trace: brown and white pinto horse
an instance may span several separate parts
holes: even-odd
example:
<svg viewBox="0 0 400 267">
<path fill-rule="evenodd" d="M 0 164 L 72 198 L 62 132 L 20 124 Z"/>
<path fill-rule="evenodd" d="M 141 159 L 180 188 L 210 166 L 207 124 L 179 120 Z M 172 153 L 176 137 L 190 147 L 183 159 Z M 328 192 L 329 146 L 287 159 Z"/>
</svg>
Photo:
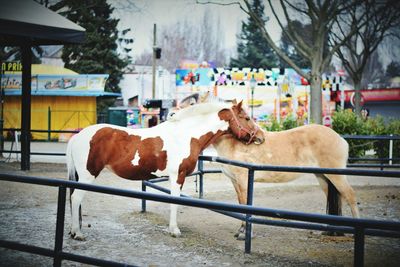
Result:
<svg viewBox="0 0 400 267">
<path fill-rule="evenodd" d="M 72 137 L 68 144 L 67 151 L 67 159 L 68 173 L 70 180 L 76 180 L 82 183 L 92 183 L 102 170 L 106 168 L 123 178 L 133 180 L 143 180 L 168 175 L 170 179 L 171 195 L 179 197 L 180 189 L 184 183 L 186 176 L 194 170 L 200 153 L 218 138 L 228 132 L 246 142 L 263 143 L 263 135 L 259 130 L 258 126 L 253 122 L 242 108 L 240 103 L 236 105 L 216 103 L 203 103 L 175 112 L 173 118 L 152 128 L 140 129 L 132 129 L 106 124 L 93 125 L 86 128 L 76 135 Z M 71 196 L 71 209 L 72 215 L 71 236 L 79 241 L 85 239 L 80 228 L 80 207 L 85 191 L 76 189 Z M 177 205 L 171 205 L 169 231 L 174 236 L 180 236 L 180 231 L 177 225 Z"/>
<path fill-rule="evenodd" d="M 245 142 L 238 140 L 231 135 L 225 135 L 221 136 L 213 143 L 213 147 L 216 149 L 218 156 L 234 160 L 258 164 L 271 165 L 316 167 L 325 168 L 346 168 L 348 156 L 348 143 L 333 130 L 327 127 L 319 125 L 306 125 L 289 130 L 278 132 L 268 132 L 261 130 L 265 141 L 261 145 L 248 144 Z M 345 175 L 323 174 L 316 174 L 320 185 L 327 196 L 328 186 L 327 180 L 331 181 L 338 191 L 340 195 L 350 206 L 353 217 L 359 217 L 359 212 L 354 191 L 348 182 Z M 229 177 L 233 184 L 240 204 L 247 204 L 248 171 L 244 168 L 223 164 L 222 163 L 221 167 L 224 174 Z M 288 182 L 296 179 L 304 175 L 301 173 L 277 172 L 256 171 L 254 176 L 255 182 L 272 183 Z M 235 235 L 238 239 L 244 239 L 245 235 L 245 231 L 244 222 Z"/>
</svg>

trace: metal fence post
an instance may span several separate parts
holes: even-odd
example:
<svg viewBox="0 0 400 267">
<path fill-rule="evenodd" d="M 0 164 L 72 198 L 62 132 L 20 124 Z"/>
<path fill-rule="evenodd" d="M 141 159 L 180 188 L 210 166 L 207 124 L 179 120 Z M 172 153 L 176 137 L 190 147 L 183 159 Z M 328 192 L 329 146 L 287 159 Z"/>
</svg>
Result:
<svg viewBox="0 0 400 267">
<path fill-rule="evenodd" d="M 142 208 L 141 212 L 146 212 L 146 200 L 144 199 L 142 199 L 141 204 Z M 144 180 L 142 180 L 142 191 L 145 192 L 146 192 L 146 185 Z"/>
<path fill-rule="evenodd" d="M 246 222 L 245 241 L 245 253 L 251 253 L 251 248 L 252 228 L 252 223 L 250 222 L 251 216 L 252 218 L 251 214 L 246 214 Z M 251 206 L 253 203 L 254 180 L 254 171 L 253 169 L 249 169 L 248 174 L 248 180 L 247 199 L 247 205 Z"/>
<path fill-rule="evenodd" d="M 204 174 L 203 172 L 204 168 L 204 164 L 203 160 L 198 160 L 198 164 L 199 178 L 199 198 L 203 198 L 203 180 Z"/>
<path fill-rule="evenodd" d="M 364 247 L 365 229 L 361 227 L 356 227 L 355 229 L 354 240 L 355 244 L 354 245 L 354 266 L 357 267 L 362 267 L 364 264 Z"/>
<path fill-rule="evenodd" d="M 62 260 L 60 254 L 62 251 L 63 244 L 64 226 L 65 215 L 66 193 L 66 187 L 64 186 L 59 186 L 58 201 L 57 215 L 55 240 L 54 255 L 53 266 L 61 266 L 61 262 Z"/>
<path fill-rule="evenodd" d="M 47 138 L 49 142 L 51 139 L 51 110 L 49 105 L 48 110 L 48 138 Z"/>
<path fill-rule="evenodd" d="M 327 180 L 328 184 L 328 191 L 327 202 L 326 213 L 330 215 L 334 215 L 341 216 L 342 214 L 340 199 L 340 196 L 336 188 L 331 181 Z M 332 236 L 341 236 L 345 235 L 342 233 L 329 231 L 328 230 L 327 235 Z"/>
<path fill-rule="evenodd" d="M 389 142 L 389 165 L 392 165 L 393 153 L 393 139 L 390 139 Z M 390 137 L 393 137 L 393 134 L 390 134 Z"/>
</svg>

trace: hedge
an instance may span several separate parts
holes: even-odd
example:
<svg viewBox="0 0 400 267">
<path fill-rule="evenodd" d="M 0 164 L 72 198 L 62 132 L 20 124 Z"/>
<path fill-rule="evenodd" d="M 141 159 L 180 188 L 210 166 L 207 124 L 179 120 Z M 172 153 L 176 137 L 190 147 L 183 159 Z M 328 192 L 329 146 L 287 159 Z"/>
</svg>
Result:
<svg viewBox="0 0 400 267">
<path fill-rule="evenodd" d="M 391 134 L 400 136 L 400 120 L 388 119 L 386 122 L 382 116 L 370 117 L 363 119 L 356 116 L 355 113 L 350 110 L 336 111 L 332 116 L 332 129 L 341 135 L 389 135 Z M 364 158 L 368 157 L 375 158 L 389 158 L 389 140 L 347 140 L 350 148 L 349 157 L 358 158 Z M 304 118 L 297 119 L 293 116 L 289 115 L 279 123 L 278 122 L 275 117 L 271 116 L 266 120 L 260 123 L 265 130 L 270 131 L 281 131 L 297 127 L 308 123 Z M 400 158 L 400 140 L 393 140 L 393 158 Z M 375 152 L 370 155 L 366 156 L 367 151 Z M 399 163 L 400 160 L 396 160 L 392 163 Z"/>
</svg>

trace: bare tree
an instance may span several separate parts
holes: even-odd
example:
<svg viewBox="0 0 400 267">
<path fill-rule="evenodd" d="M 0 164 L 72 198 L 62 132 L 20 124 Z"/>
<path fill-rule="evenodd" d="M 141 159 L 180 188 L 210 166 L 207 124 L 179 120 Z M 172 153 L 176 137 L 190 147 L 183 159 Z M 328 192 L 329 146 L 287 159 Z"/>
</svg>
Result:
<svg viewBox="0 0 400 267">
<path fill-rule="evenodd" d="M 380 60 L 380 56 L 378 50 L 375 50 L 371 55 L 368 60 L 366 65 L 362 76 L 361 87 L 363 88 L 367 88 L 369 83 L 377 83 L 382 84 L 387 82 L 386 80 L 386 76 L 384 75 L 385 71 L 383 66 Z"/>
<path fill-rule="evenodd" d="M 219 19 L 214 20 L 212 13 L 208 11 L 206 11 L 203 16 L 200 25 L 188 20 L 183 20 L 171 25 L 162 27 L 158 33 L 157 40 L 158 46 L 162 48 L 162 56 L 158 63 L 161 66 L 172 72 L 177 68 L 178 68 L 181 62 L 186 59 L 193 60 L 200 63 L 203 61 L 211 61 L 219 66 L 223 66 L 227 63 L 228 56 L 223 47 L 224 38 L 220 34 L 222 31 Z M 151 58 L 151 54 L 145 52 L 136 59 L 136 63 L 146 64 Z"/>
<path fill-rule="evenodd" d="M 361 93 L 363 73 L 371 56 L 385 38 L 392 34 L 391 30 L 400 26 L 400 2 L 397 0 L 389 0 L 385 1 L 375 0 L 364 0 L 361 4 L 353 6 L 349 9 L 347 13 L 337 17 L 337 21 L 338 31 L 331 32 L 332 37 L 330 40 L 335 44 L 344 43 L 337 51 L 337 55 L 341 60 L 344 67 L 349 74 L 354 84 L 355 94 L 355 111 L 358 116 L 361 116 Z M 343 32 L 350 28 L 356 28 L 358 29 L 352 37 L 343 42 Z M 359 27 L 360 23 L 364 26 Z"/>
<path fill-rule="evenodd" d="M 322 124 L 322 95 L 321 91 L 322 77 L 322 73 L 329 65 L 333 56 L 342 44 L 355 33 L 355 29 L 349 29 L 348 33 L 344 33 L 343 41 L 333 46 L 328 46 L 328 42 L 329 34 L 334 26 L 337 16 L 359 2 L 358 0 L 308 0 L 295 2 L 291 0 L 268 0 L 269 6 L 280 27 L 289 38 L 297 52 L 310 62 L 310 72 L 305 72 L 279 48 L 279 45 L 274 42 L 267 27 L 268 22 L 264 21 L 252 10 L 250 0 L 243 0 L 243 2 L 218 3 L 213 1 L 202 1 L 198 0 L 198 3 L 205 4 L 209 3 L 223 5 L 228 5 L 237 4 L 243 11 L 254 19 L 259 27 L 266 42 L 275 50 L 278 55 L 294 69 L 298 73 L 310 82 L 311 90 L 311 119 L 316 123 Z M 311 43 L 307 42 L 304 35 L 300 32 L 296 32 L 294 25 L 294 20 L 300 20 L 312 25 Z M 282 17 L 278 16 L 277 11 L 279 7 L 284 12 Z"/>
</svg>

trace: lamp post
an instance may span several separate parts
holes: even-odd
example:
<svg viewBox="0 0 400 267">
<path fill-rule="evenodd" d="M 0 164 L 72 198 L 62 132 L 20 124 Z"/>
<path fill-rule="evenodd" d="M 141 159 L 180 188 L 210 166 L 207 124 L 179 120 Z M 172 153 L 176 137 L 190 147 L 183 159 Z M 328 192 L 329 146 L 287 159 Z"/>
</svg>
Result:
<svg viewBox="0 0 400 267">
<path fill-rule="evenodd" d="M 254 79 L 254 74 L 252 74 L 252 78 L 250 80 L 251 97 L 251 116 L 252 120 L 254 118 L 253 114 L 255 113 L 253 111 L 254 107 L 254 90 L 256 86 L 257 82 L 255 78 Z"/>
</svg>

